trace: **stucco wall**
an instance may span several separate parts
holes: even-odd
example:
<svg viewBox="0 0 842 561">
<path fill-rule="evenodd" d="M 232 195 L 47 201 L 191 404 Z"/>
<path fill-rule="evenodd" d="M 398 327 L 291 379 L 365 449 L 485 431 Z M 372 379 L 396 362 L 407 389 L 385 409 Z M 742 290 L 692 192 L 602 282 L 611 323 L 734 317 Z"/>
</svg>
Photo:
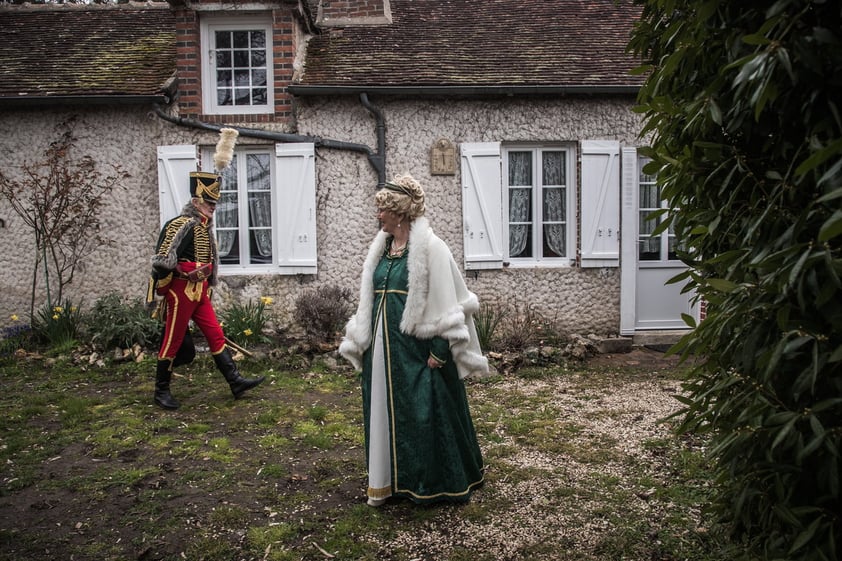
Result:
<svg viewBox="0 0 842 561">
<path fill-rule="evenodd" d="M 450 246 L 458 263 L 463 266 L 461 178 L 458 168 L 455 176 L 430 175 L 429 152 L 435 141 L 443 137 L 458 145 L 463 142 L 538 142 L 579 141 L 585 139 L 613 139 L 630 146 L 637 145 L 638 117 L 630 111 L 634 100 L 546 99 L 482 101 L 460 100 L 391 100 L 372 97 L 371 101 L 383 111 L 386 123 L 387 177 L 408 171 L 421 182 L 427 193 L 427 215 L 434 229 Z M 565 331 L 611 335 L 619 332 L 619 269 L 582 269 L 575 266 L 549 269 L 526 268 L 471 272 L 467 274 L 468 285 L 483 301 L 499 304 L 530 304 Z M 320 262 L 321 282 L 356 283 L 365 248 L 377 230 L 372 199 L 376 178 L 362 157 L 326 153 L 318 159 L 319 199 L 327 198 L 325 218 L 319 225 L 320 251 L 336 256 Z M 354 97 L 330 102 L 298 100 L 297 119 L 301 133 L 375 145 L 374 121 Z M 345 187 L 345 204 L 336 205 L 336 197 Z M 335 243 L 344 249 L 338 253 L 334 251 Z"/>
<path fill-rule="evenodd" d="M 146 275 L 149 249 L 157 235 L 156 141 L 162 137 L 163 126 L 145 111 L 130 107 L 100 107 L 93 109 L 72 108 L 64 111 L 39 108 L 0 112 L 0 126 L 6 133 L 0 137 L 0 150 L 5 156 L 4 172 L 7 176 L 21 179 L 21 164 L 42 162 L 49 144 L 59 138 L 62 129 L 58 125 L 75 117 L 74 133 L 77 140 L 69 158 L 74 161 L 87 154 L 95 160 L 103 176 L 111 174 L 110 164 L 118 164 L 131 176 L 125 181 L 120 182 L 106 200 L 101 217 L 102 230 L 112 243 L 101 247 L 80 265 L 65 296 L 77 304 L 91 304 L 103 293 L 113 289 L 125 294 L 140 293 Z M 14 212 L 6 200 L 0 199 L 0 216 L 7 226 L 0 230 L 0 243 L 4 249 L 3 266 L 0 271 L 0 324 L 8 324 L 10 314 L 28 317 L 35 249 L 33 233 Z M 36 309 L 46 301 L 43 283 L 39 282 Z"/>
<path fill-rule="evenodd" d="M 150 107 L 120 107 L 56 110 L 35 109 L 0 112 L 0 128 L 14 133 L 0 137 L 0 148 L 7 157 L 4 173 L 18 175 L 21 163 L 39 161 L 50 142 L 57 138 L 56 124 L 76 115 L 77 154 L 89 154 L 103 166 L 118 162 L 131 177 L 117 187 L 105 204 L 102 221 L 113 242 L 85 260 L 66 296 L 87 306 L 111 290 L 141 298 L 145 293 L 149 260 L 159 229 L 156 146 L 168 144 L 215 144 L 216 133 L 179 127 L 155 117 Z M 387 176 L 409 171 L 426 187 L 428 216 L 434 229 L 450 246 L 458 263 L 463 265 L 460 173 L 453 176 L 430 176 L 429 149 L 442 136 L 454 143 L 488 141 L 578 141 L 584 139 L 615 139 L 632 146 L 640 123 L 630 110 L 632 100 L 598 101 L 584 99 L 471 101 L 467 100 L 394 100 L 372 97 L 371 101 L 382 109 L 386 122 Z M 378 176 L 363 154 L 335 149 L 317 149 L 316 164 L 318 219 L 318 274 L 314 276 L 222 276 L 215 297 L 222 308 L 235 299 L 243 301 L 269 295 L 277 301 L 271 312 L 279 328 L 290 324 L 294 301 L 303 291 L 326 285 L 346 286 L 357 295 L 362 260 L 378 226 L 372 202 Z M 483 301 L 500 304 L 528 302 L 568 332 L 616 334 L 619 328 L 619 269 L 550 268 L 468 272 L 467 282 Z M 4 266 L 0 269 L 0 325 L 8 325 L 10 314 L 27 315 L 34 249 L 32 234 L 4 201 L 0 200 L 0 217 L 7 225 L 0 230 Z M 296 106 L 298 133 L 376 146 L 375 120 L 354 96 L 327 101 L 323 99 L 298 99 Z M 240 137 L 240 143 L 260 144 L 264 141 Z M 37 306 L 46 299 L 40 290 Z"/>
</svg>

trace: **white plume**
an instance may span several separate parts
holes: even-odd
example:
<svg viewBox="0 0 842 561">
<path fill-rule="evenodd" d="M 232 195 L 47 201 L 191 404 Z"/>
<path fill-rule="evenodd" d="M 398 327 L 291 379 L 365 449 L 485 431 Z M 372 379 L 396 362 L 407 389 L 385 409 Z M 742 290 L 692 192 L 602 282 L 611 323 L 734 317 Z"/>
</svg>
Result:
<svg viewBox="0 0 842 561">
<path fill-rule="evenodd" d="M 231 163 L 233 156 L 233 152 L 236 141 L 239 134 L 237 130 L 230 128 L 222 128 L 220 131 L 220 137 L 217 144 L 213 158 L 216 171 L 221 172 Z"/>
</svg>

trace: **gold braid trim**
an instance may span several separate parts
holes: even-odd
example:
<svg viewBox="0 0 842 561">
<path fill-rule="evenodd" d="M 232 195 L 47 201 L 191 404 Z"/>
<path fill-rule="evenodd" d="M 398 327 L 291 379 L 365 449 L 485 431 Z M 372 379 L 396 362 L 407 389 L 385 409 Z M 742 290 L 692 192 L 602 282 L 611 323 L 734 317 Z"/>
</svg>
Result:
<svg viewBox="0 0 842 561">
<path fill-rule="evenodd" d="M 180 231 L 191 219 L 190 217 L 181 215 L 177 217 L 170 222 L 167 227 L 165 232 L 165 236 L 156 254 L 161 257 L 167 257 L 173 247 L 173 243 L 177 235 Z"/>
<path fill-rule="evenodd" d="M 213 255 L 212 246 L 209 233 L 209 229 L 198 223 L 194 227 L 194 247 L 195 261 L 201 263 L 213 263 Z"/>
</svg>

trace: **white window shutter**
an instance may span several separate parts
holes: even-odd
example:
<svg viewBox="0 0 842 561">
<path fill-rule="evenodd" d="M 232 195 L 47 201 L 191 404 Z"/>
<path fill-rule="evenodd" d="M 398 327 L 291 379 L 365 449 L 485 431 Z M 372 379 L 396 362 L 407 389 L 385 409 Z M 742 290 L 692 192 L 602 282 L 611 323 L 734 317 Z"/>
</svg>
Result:
<svg viewBox="0 0 842 561">
<path fill-rule="evenodd" d="M 620 174 L 619 141 L 598 140 L 581 142 L 581 263 L 582 267 L 619 267 Z"/>
<path fill-rule="evenodd" d="M 463 206 L 464 244 L 465 265 L 467 270 L 503 268 L 503 244 L 502 187 L 500 143 L 493 142 L 463 143 L 461 147 L 461 169 L 463 188 L 462 198 Z"/>
<path fill-rule="evenodd" d="M 157 147 L 159 198 L 159 215 L 161 226 L 167 221 L 180 214 L 183 207 L 190 200 L 189 183 L 189 174 L 197 170 L 197 148 L 193 145 L 167 145 Z"/>
<path fill-rule="evenodd" d="M 288 144 L 276 144 L 276 214 L 278 218 L 277 261 L 281 274 L 315 274 L 317 269 L 315 164 L 314 144 L 310 143 L 290 143 Z"/>
<path fill-rule="evenodd" d="M 620 335 L 633 335 L 635 330 L 636 296 L 636 285 L 638 258 L 638 198 L 639 194 L 638 177 L 638 157 L 636 148 L 623 147 L 621 151 L 622 180 L 621 185 L 622 206 L 621 211 L 621 233 L 620 310 Z"/>
</svg>

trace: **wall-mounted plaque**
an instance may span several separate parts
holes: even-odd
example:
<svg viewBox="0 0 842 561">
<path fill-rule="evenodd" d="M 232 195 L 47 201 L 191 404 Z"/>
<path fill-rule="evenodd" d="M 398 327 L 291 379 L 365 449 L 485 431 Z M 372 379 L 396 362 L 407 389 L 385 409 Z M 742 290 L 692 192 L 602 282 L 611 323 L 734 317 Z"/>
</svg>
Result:
<svg viewBox="0 0 842 561">
<path fill-rule="evenodd" d="M 431 175 L 455 175 L 456 171 L 456 149 L 453 143 L 446 139 L 442 138 L 435 142 L 431 150 Z"/>
</svg>

